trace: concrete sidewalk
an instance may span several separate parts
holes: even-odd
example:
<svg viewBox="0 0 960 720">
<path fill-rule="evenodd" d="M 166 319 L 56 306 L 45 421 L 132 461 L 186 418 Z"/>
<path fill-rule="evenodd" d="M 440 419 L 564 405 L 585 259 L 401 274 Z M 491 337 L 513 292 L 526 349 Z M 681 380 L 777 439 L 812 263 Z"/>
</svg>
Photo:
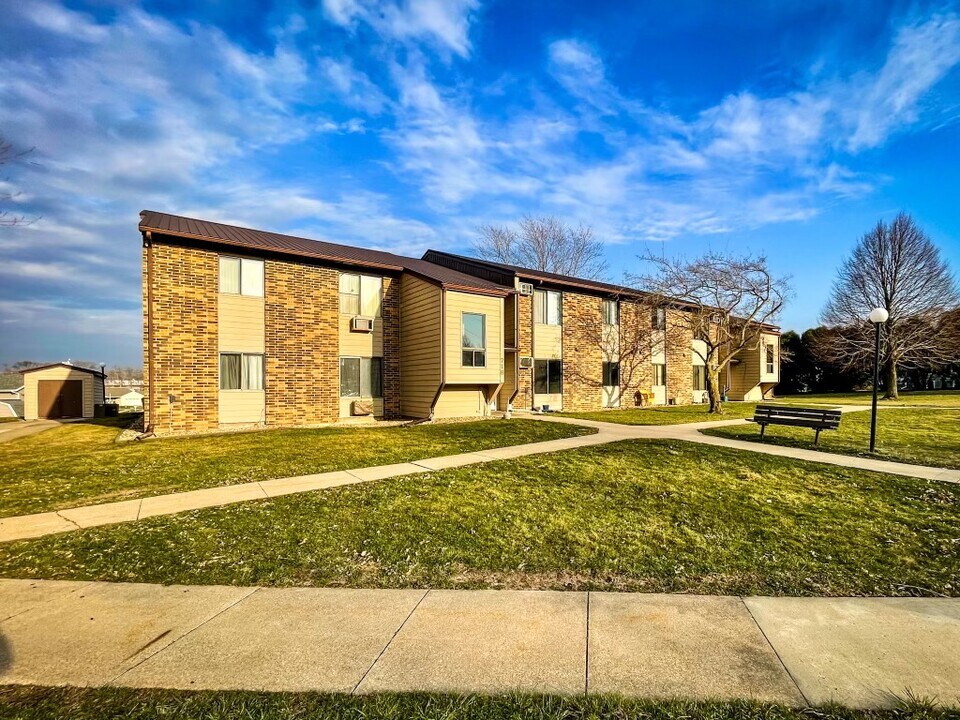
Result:
<svg viewBox="0 0 960 720">
<path fill-rule="evenodd" d="M 0 542 L 27 539 L 103 525 L 136 521 L 144 518 L 323 489 L 533 455 L 598 445 L 624 440 L 679 440 L 859 469 L 960 484 L 960 470 L 913 465 L 704 435 L 699 429 L 744 424 L 745 420 L 712 421 L 677 425 L 627 425 L 546 415 L 532 417 L 547 422 L 556 422 L 597 428 L 596 434 L 431 458 L 404 463 L 231 485 L 28 515 L 0 518 Z M 860 407 L 854 406 L 846 411 L 862 411 Z"/>
<path fill-rule="evenodd" d="M 307 588 L 272 589 L 0 580 L 0 683 L 149 687 L 193 689 L 306 690 L 354 693 L 393 691 L 608 693 L 655 698 L 753 699 L 799 705 L 835 702 L 857 707 L 884 707 L 909 693 L 957 706 L 960 697 L 960 600 L 899 598 L 754 598 L 573 592 L 319 589 Z"/>
</svg>

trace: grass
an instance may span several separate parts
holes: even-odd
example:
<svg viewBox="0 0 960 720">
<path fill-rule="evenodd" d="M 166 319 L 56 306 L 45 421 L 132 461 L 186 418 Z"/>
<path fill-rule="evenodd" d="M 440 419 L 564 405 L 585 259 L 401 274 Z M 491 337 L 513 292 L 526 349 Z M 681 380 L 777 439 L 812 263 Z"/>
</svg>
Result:
<svg viewBox="0 0 960 720">
<path fill-rule="evenodd" d="M 0 418 L 0 423 L 20 422 L 20 418 L 16 417 L 4 417 Z"/>
<path fill-rule="evenodd" d="M 911 702 L 898 708 L 868 711 L 829 707 L 802 709 L 745 701 L 712 702 L 635 700 L 609 696 L 457 695 L 423 693 L 360 695 L 226 691 L 188 691 L 109 688 L 44 688 L 28 686 L 0 686 L 0 720 L 32 720 L 67 717 L 78 720 L 181 718 L 188 720 L 224 720 L 228 718 L 256 718 L 260 720 L 339 718 L 346 720 L 603 720 L 801 720 L 942 720 L 957 717 L 956 711 L 945 710 L 932 703 Z"/>
<path fill-rule="evenodd" d="M 681 424 L 752 417 L 756 403 L 730 402 L 723 404 L 723 415 L 709 415 L 708 405 L 660 406 L 643 408 L 613 409 L 590 412 L 565 412 L 556 414 L 567 417 L 629 425 L 662 425 Z"/>
<path fill-rule="evenodd" d="M 829 452 L 939 467 L 960 468 L 960 410 L 896 408 L 877 411 L 877 453 L 869 454 L 869 441 L 871 413 L 866 411 L 844 414 L 838 431 L 822 431 L 818 449 Z M 765 431 L 764 443 L 812 448 L 815 434 L 812 429 L 769 425 Z M 702 430 L 707 434 L 759 442 L 759 429 L 756 424 Z"/>
<path fill-rule="evenodd" d="M 118 432 L 130 423 L 130 418 L 111 418 L 81 423 L 72 423 L 0 445 L 0 516 L 15 515 L 251 481 L 387 464 L 592 433 L 592 429 L 531 420 L 489 421 L 378 428 L 329 428 L 273 430 L 116 443 Z"/>
<path fill-rule="evenodd" d="M 210 509 L 0 545 L 0 576 L 8 577 L 226 585 L 578 589 L 811 596 L 944 594 L 960 596 L 960 486 L 880 474 L 675 441 L 626 441 L 618 443 Z"/>
<path fill-rule="evenodd" d="M 878 404 L 893 406 L 927 406 L 960 409 L 960 390 L 942 390 L 938 391 L 904 391 L 899 393 L 899 400 L 884 400 L 881 395 L 878 399 Z M 861 392 L 814 394 L 803 394 L 778 397 L 775 400 L 794 404 L 856 404 L 869 405 L 872 401 L 872 392 Z"/>
</svg>

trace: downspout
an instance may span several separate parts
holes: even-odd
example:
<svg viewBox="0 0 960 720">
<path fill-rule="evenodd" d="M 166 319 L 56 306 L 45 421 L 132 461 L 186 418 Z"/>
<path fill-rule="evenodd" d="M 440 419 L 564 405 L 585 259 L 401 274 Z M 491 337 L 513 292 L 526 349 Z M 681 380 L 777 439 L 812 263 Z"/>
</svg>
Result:
<svg viewBox="0 0 960 720">
<path fill-rule="evenodd" d="M 435 413 L 435 409 L 441 394 L 445 387 L 445 348 L 446 326 L 446 290 L 441 285 L 441 326 L 440 337 L 441 341 L 440 348 L 440 382 L 436 393 L 431 403 L 429 412 L 428 421 L 433 421 Z"/>
<path fill-rule="evenodd" d="M 148 396 L 147 400 L 148 404 L 147 416 L 143 435 L 152 435 L 154 431 L 154 424 L 155 410 L 154 399 L 155 395 L 154 386 L 155 365 L 154 358 L 153 315 L 153 278 L 152 235 L 150 231 L 144 231 L 143 236 L 143 242 L 146 249 L 147 293 L 147 332 Z"/>
</svg>

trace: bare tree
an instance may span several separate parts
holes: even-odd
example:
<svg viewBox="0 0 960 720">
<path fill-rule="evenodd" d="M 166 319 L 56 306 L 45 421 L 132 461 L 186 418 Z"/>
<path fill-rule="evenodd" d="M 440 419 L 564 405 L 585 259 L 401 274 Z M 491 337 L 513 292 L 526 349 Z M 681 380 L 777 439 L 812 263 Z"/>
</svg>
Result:
<svg viewBox="0 0 960 720">
<path fill-rule="evenodd" d="M 32 152 L 34 148 L 20 151 L 15 150 L 11 144 L 0 137 L 0 166 L 20 161 Z M 19 225 L 29 224 L 36 221 L 38 218 L 27 218 L 21 215 L 12 214 L 7 210 L 0 209 L 0 227 L 11 227 Z M 15 198 L 17 194 L 0 191 L 0 204 L 6 204 Z"/>
<path fill-rule="evenodd" d="M 706 379 L 710 413 L 722 414 L 720 375 L 740 351 L 760 351 L 763 333 L 775 324 L 790 292 L 788 277 L 775 277 L 764 256 L 731 256 L 712 252 L 693 260 L 669 259 L 649 253 L 641 258 L 653 266 L 653 272 L 633 279 L 648 292 L 659 306 L 683 311 L 675 313 L 677 320 L 700 343 L 694 343 L 693 350 L 706 366 Z"/>
<path fill-rule="evenodd" d="M 853 253 L 840 267 L 829 300 L 822 313 L 822 321 L 828 326 L 842 331 L 827 335 L 828 340 L 817 344 L 815 351 L 822 359 L 847 367 L 863 367 L 872 363 L 874 348 L 874 329 L 866 318 L 872 308 L 883 307 L 889 312 L 889 318 L 884 328 L 881 350 L 887 398 L 898 398 L 898 368 L 916 369 L 942 366 L 957 360 L 957 341 L 944 323 L 947 313 L 960 303 L 954 278 L 936 246 L 908 214 L 901 213 L 888 225 L 881 221 L 861 238 Z"/>
<path fill-rule="evenodd" d="M 493 261 L 532 269 L 590 279 L 598 279 L 604 276 L 607 270 L 602 243 L 594 238 L 592 228 L 581 225 L 573 227 L 554 217 L 539 217 L 525 216 L 518 224 L 517 228 L 489 225 L 479 228 L 480 236 L 473 246 L 474 251 L 479 257 Z"/>
</svg>

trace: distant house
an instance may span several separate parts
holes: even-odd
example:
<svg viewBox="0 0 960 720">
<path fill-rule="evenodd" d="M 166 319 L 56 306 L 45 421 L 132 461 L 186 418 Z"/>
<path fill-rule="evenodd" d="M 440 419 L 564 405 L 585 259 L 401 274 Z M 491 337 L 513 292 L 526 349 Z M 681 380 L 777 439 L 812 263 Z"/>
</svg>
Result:
<svg viewBox="0 0 960 720">
<path fill-rule="evenodd" d="M 0 389 L 0 401 L 19 400 L 23 400 L 23 393 L 24 387 L 22 384 L 18 387 L 5 389 Z"/>
<path fill-rule="evenodd" d="M 23 417 L 23 391 L 24 387 L 21 383 L 18 387 L 8 388 L 6 389 L 0 388 L 0 418 Z"/>
<path fill-rule="evenodd" d="M 105 389 L 106 403 L 116 404 L 120 409 L 139 410 L 143 410 L 143 400 L 144 396 L 140 391 L 140 387 L 126 386 L 107 386 Z"/>
</svg>

